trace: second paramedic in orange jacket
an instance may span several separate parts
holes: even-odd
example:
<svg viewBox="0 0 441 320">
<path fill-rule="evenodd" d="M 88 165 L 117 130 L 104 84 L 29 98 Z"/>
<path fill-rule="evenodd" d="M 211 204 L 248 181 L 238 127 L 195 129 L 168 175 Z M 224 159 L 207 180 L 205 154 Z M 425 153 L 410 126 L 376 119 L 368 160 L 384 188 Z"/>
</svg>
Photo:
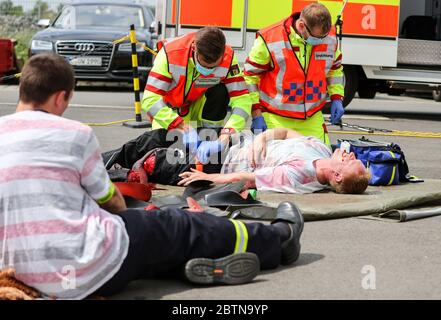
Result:
<svg viewBox="0 0 441 320">
<path fill-rule="evenodd" d="M 160 44 L 161 48 L 155 60 L 147 82 L 141 107 L 145 110 L 152 121 L 152 129 L 164 128 L 168 130 L 177 129 L 183 131 L 184 142 L 192 153 L 196 153 L 199 161 L 206 164 L 212 155 L 223 151 L 228 144 L 232 133 L 242 131 L 251 112 L 251 101 L 247 87 L 233 50 L 226 43 L 225 36 L 219 28 L 213 27 L 204 27 L 196 33 L 191 33 Z M 215 128 L 221 130 L 219 138 L 213 141 L 200 141 L 195 127 L 201 128 Z M 231 106 L 231 114 L 225 121 L 228 106 Z"/>
<path fill-rule="evenodd" d="M 282 127 L 296 130 L 306 136 L 314 136 L 329 145 L 329 139 L 321 110 L 329 97 L 331 101 L 331 123 L 338 123 L 344 113 L 342 101 L 344 96 L 344 82 L 343 67 L 341 63 L 342 58 L 332 26 L 331 16 L 327 8 L 321 4 L 314 3 L 305 7 L 301 13 L 295 13 L 287 18 L 273 25 L 258 31 L 254 45 L 245 64 L 245 76 L 253 103 L 252 110 L 253 120 L 252 129 L 259 130 Z"/>
</svg>

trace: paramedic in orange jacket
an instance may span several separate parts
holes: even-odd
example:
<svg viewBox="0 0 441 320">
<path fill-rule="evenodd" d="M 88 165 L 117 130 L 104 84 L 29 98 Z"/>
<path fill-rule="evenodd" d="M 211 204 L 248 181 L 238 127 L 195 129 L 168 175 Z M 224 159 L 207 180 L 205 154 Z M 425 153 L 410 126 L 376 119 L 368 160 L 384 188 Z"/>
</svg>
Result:
<svg viewBox="0 0 441 320">
<path fill-rule="evenodd" d="M 251 99 L 241 70 L 231 47 L 226 45 L 225 35 L 218 27 L 204 27 L 196 33 L 191 33 L 160 44 L 160 51 L 156 57 L 147 82 L 141 107 L 145 110 L 152 121 L 152 129 L 164 128 L 168 130 L 177 129 L 182 130 L 184 142 L 192 153 L 196 154 L 199 161 L 206 164 L 212 155 L 223 151 L 228 144 L 232 133 L 239 132 L 244 128 L 251 111 Z M 195 127 L 222 129 L 219 138 L 213 141 L 202 141 L 198 135 Z M 226 120 L 228 104 L 231 108 L 231 115 Z"/>
<path fill-rule="evenodd" d="M 282 21 L 258 31 L 254 45 L 245 63 L 245 76 L 252 100 L 253 130 L 263 130 L 281 127 L 295 130 L 306 136 L 314 136 L 329 145 L 329 139 L 321 110 L 329 97 L 331 101 L 331 122 L 334 124 L 339 122 L 344 112 L 342 101 L 344 97 L 344 79 L 343 68 L 341 64 L 342 56 L 338 48 L 334 31 L 332 27 L 331 16 L 327 8 L 320 4 L 314 3 L 305 7 L 301 13 L 295 13 Z"/>
</svg>

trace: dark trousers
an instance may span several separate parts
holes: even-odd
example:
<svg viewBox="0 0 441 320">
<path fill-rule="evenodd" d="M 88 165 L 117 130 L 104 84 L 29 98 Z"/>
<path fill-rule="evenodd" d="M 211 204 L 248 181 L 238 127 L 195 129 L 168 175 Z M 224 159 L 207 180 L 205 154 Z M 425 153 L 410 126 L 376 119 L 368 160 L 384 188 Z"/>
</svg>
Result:
<svg viewBox="0 0 441 320">
<path fill-rule="evenodd" d="M 214 216 L 204 213 L 192 213 L 179 209 L 174 209 L 146 211 L 135 209 L 130 209 L 118 215 L 124 220 L 129 239 L 129 247 L 128 254 L 118 272 L 95 293 L 99 295 L 108 296 L 120 292 L 130 282 L 138 279 L 165 276 L 178 276 L 182 274 L 183 267 L 187 261 L 193 258 L 219 258 L 233 253 L 236 240 L 235 226 L 227 219 Z M 261 265 L 261 269 L 270 269 L 275 268 L 279 265 L 281 256 L 280 237 L 276 229 L 271 225 L 266 225 L 259 223 L 246 224 L 249 237 L 247 251 L 258 255 Z"/>
<path fill-rule="evenodd" d="M 108 169 L 114 164 L 118 164 L 125 168 L 130 169 L 136 161 L 142 158 L 147 152 L 157 148 L 168 148 L 176 141 L 167 139 L 167 130 L 163 129 L 159 129 L 157 130 L 147 131 L 136 138 L 129 141 L 119 148 L 114 150 L 108 151 L 103 153 L 102 156 L 107 169 Z M 182 141 L 182 138 L 178 139 Z"/>
<path fill-rule="evenodd" d="M 167 162 L 167 152 L 165 149 L 157 152 L 157 159 L 153 173 L 149 177 L 149 182 L 170 185 L 174 185 L 181 179 L 178 175 L 191 169 L 189 168 L 195 168 L 194 159 L 189 154 L 182 142 L 182 134 L 176 131 L 171 135 L 167 135 L 167 130 L 163 129 L 157 129 L 159 130 L 147 131 L 138 137 L 126 143 L 118 149 L 106 152 L 102 154 L 104 163 L 107 169 L 110 169 L 114 164 L 118 164 L 126 169 L 131 169 L 135 162 L 140 159 L 148 152 L 157 148 L 177 148 L 181 150 L 185 156 L 182 162 Z M 223 161 L 220 154 L 217 163 L 210 163 L 203 166 L 204 173 L 220 173 Z M 170 139 L 174 136 L 176 139 Z"/>
</svg>

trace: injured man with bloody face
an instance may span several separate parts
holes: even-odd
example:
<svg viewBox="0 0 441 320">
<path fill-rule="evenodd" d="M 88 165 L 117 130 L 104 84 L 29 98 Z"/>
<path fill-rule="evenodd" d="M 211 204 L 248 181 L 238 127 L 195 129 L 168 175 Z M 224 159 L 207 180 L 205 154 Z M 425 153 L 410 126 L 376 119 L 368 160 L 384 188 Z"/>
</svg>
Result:
<svg viewBox="0 0 441 320">
<path fill-rule="evenodd" d="M 165 140 L 159 132 L 151 131 L 128 143 L 118 150 L 106 153 L 102 156 L 107 164 L 118 163 L 124 167 L 133 169 L 129 172 L 129 180 L 186 186 L 195 181 L 207 180 L 217 184 L 224 184 L 234 182 L 244 182 L 247 188 L 255 188 L 261 191 L 272 191 L 286 193 L 310 193 L 329 188 L 338 193 L 360 194 L 366 190 L 370 176 L 362 162 L 356 159 L 353 153 L 347 153 L 339 148 L 332 152 L 324 143 L 313 137 L 306 137 L 290 129 L 279 128 L 268 130 L 256 136 L 243 134 L 239 138 L 235 138 L 241 142 L 235 143 L 227 150 L 222 163 L 203 166 L 203 171 L 196 170 L 197 165 L 185 163 L 171 163 L 170 158 L 157 152 L 147 152 L 161 146 L 164 153 L 173 151 L 172 144 L 164 145 Z M 134 153 L 144 152 L 144 156 L 135 163 L 128 161 L 128 154 L 132 157 Z"/>
</svg>

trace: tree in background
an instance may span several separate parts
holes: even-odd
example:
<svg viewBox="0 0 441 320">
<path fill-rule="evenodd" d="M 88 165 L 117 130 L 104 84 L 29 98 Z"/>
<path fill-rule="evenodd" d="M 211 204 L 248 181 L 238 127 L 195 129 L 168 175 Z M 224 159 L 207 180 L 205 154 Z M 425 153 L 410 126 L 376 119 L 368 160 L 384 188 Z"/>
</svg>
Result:
<svg viewBox="0 0 441 320">
<path fill-rule="evenodd" d="M 48 3 L 42 0 L 37 0 L 33 8 L 30 13 L 31 15 L 36 17 L 39 19 L 48 19 L 52 20 L 56 17 L 56 13 L 52 11 L 49 7 Z"/>
<path fill-rule="evenodd" d="M 24 15 L 24 11 L 22 6 L 14 6 L 12 0 L 4 0 L 0 2 L 0 14 L 5 15 L 23 16 Z"/>
<path fill-rule="evenodd" d="M 5 15 L 9 15 L 11 12 L 14 5 L 13 4 L 11 0 L 5 0 L 0 2 L 0 13 Z"/>
<path fill-rule="evenodd" d="M 64 6 L 64 4 L 62 3 L 60 3 L 57 8 L 57 14 L 61 12 L 61 11 Z"/>
</svg>

